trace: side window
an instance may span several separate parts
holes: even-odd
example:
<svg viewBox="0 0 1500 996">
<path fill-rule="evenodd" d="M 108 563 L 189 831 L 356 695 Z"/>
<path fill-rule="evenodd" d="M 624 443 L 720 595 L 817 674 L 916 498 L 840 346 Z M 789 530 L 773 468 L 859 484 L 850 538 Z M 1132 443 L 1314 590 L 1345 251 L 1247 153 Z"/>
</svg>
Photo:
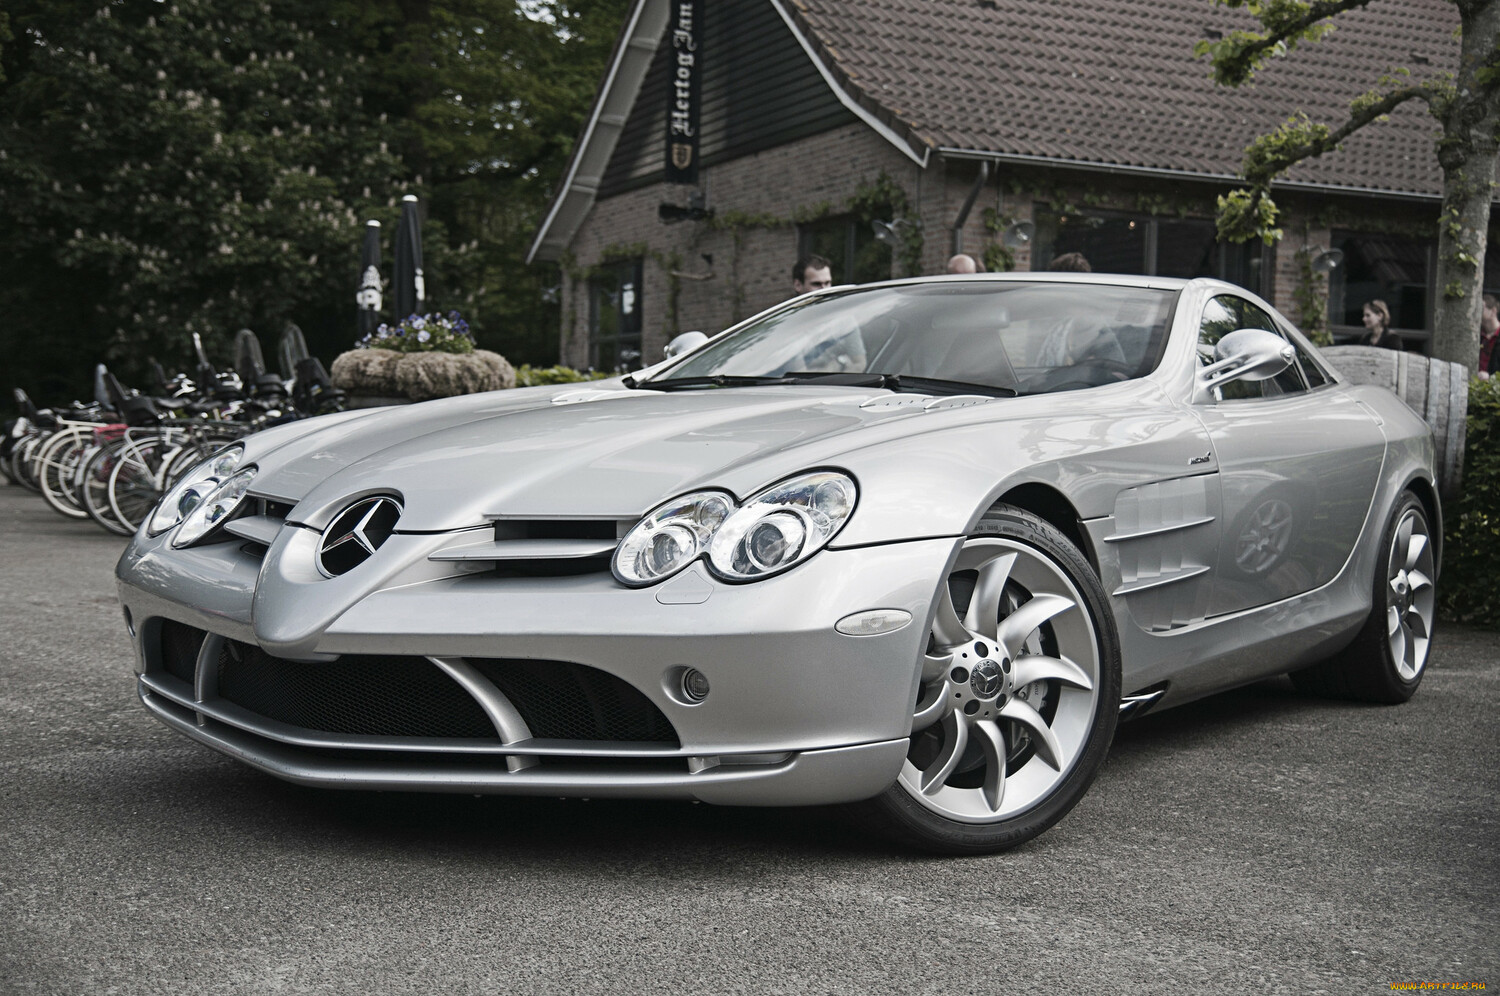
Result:
<svg viewBox="0 0 1500 996">
<path fill-rule="evenodd" d="M 1321 364 L 1291 336 L 1286 335 L 1286 329 L 1281 329 L 1282 333 L 1293 345 L 1297 355 L 1297 363 L 1308 386 L 1309 390 L 1315 390 L 1333 382 L 1332 378 L 1328 376 Z"/>
<path fill-rule="evenodd" d="M 1242 328 L 1264 329 L 1285 338 L 1272 319 L 1264 310 L 1241 298 L 1231 295 L 1219 295 L 1206 304 L 1200 327 L 1198 350 L 1200 363 L 1206 365 L 1213 362 L 1215 348 L 1224 335 Z M 1274 397 L 1303 392 L 1306 388 L 1298 364 L 1293 364 L 1275 377 L 1262 381 L 1234 381 L 1224 385 L 1218 391 L 1220 400 L 1233 400 Z"/>
</svg>

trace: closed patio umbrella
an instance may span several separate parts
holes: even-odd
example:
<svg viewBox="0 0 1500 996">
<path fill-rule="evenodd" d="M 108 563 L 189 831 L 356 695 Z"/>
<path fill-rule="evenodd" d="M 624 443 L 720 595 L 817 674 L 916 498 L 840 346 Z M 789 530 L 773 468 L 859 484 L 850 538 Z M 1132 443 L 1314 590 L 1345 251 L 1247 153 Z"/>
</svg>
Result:
<svg viewBox="0 0 1500 996">
<path fill-rule="evenodd" d="M 412 314 L 421 314 L 425 306 L 425 287 L 423 278 L 420 221 L 417 196 L 407 194 L 403 199 L 402 209 L 396 233 L 394 253 L 394 320 L 399 321 Z"/>
<path fill-rule="evenodd" d="M 366 227 L 361 253 L 359 282 L 356 295 L 357 313 L 357 338 L 362 340 L 371 336 L 380 322 L 380 312 L 382 305 L 382 282 L 380 274 L 381 250 L 380 242 L 381 226 L 378 220 L 368 220 Z"/>
</svg>

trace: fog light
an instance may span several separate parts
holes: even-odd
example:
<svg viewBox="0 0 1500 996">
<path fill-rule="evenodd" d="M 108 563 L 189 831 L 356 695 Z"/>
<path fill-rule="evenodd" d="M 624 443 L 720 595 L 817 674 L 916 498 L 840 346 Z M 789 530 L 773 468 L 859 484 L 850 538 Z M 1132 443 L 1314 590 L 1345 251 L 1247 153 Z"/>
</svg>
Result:
<svg viewBox="0 0 1500 996">
<path fill-rule="evenodd" d="M 835 630 L 844 635 L 859 637 L 881 635 L 902 629 L 911 622 L 912 617 L 910 613 L 904 610 L 889 608 L 867 610 L 851 614 L 839 620 L 835 625 Z"/>
<path fill-rule="evenodd" d="M 710 692 L 710 685 L 706 675 L 694 668 L 685 668 L 681 676 L 681 688 L 684 698 L 691 702 L 703 702 Z"/>
</svg>

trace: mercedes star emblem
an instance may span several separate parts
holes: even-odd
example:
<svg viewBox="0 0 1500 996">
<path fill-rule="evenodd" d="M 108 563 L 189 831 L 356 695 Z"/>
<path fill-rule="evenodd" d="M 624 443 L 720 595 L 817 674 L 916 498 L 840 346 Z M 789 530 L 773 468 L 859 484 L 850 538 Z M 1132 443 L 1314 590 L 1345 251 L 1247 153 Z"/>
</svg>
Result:
<svg viewBox="0 0 1500 996">
<path fill-rule="evenodd" d="M 342 575 L 367 560 L 391 535 L 401 515 L 402 506 L 393 498 L 382 495 L 359 500 L 339 514 L 325 531 L 319 554 L 319 563 L 324 573 L 330 576 Z"/>
</svg>

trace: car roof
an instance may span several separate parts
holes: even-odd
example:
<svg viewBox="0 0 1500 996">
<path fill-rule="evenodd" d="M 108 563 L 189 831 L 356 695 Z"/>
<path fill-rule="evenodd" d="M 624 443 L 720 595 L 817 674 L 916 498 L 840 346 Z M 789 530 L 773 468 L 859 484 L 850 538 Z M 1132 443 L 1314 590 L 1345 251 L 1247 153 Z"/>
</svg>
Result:
<svg viewBox="0 0 1500 996">
<path fill-rule="evenodd" d="M 1201 284 L 1219 286 L 1243 292 L 1243 288 L 1212 278 L 1184 278 L 1130 274 L 1033 271 L 1014 271 L 1001 273 L 951 274 L 901 278 L 863 284 L 843 284 L 812 292 L 818 294 L 855 289 L 961 282 L 992 282 L 1059 283 L 1135 287 L 1168 290 L 1179 290 L 1191 284 Z"/>
</svg>

